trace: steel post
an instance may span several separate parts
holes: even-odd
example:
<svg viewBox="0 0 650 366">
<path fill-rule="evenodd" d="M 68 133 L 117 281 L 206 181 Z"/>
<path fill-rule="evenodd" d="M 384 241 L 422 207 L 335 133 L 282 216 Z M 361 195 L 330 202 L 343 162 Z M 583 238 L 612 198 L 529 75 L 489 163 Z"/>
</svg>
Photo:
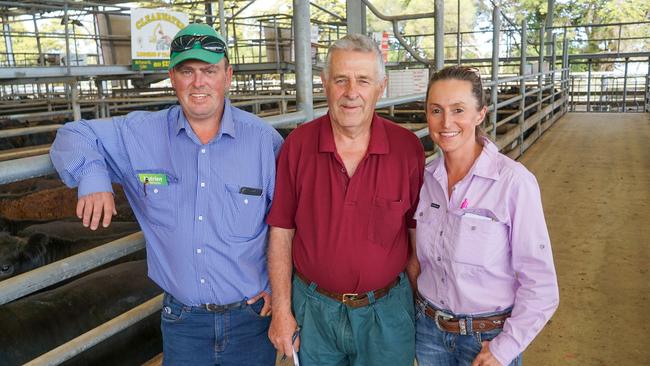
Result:
<svg viewBox="0 0 650 366">
<path fill-rule="evenodd" d="M 296 71 L 296 106 L 299 111 L 303 111 L 307 117 L 307 121 L 313 120 L 313 77 L 311 63 L 310 17 L 310 6 L 309 2 L 301 0 L 293 0 L 293 11 L 294 39 Z"/>
<path fill-rule="evenodd" d="M 365 6 L 362 1 L 358 0 L 346 0 L 346 13 L 347 33 L 350 34 L 357 33 L 361 34 L 365 34 Z"/>
<path fill-rule="evenodd" d="M 526 82 L 525 78 L 526 70 L 526 56 L 527 34 L 527 24 L 524 19 L 522 22 L 521 36 L 520 59 L 520 75 L 523 77 L 520 81 L 520 93 L 521 99 L 519 103 L 519 109 L 521 113 L 518 118 L 518 123 L 520 131 L 519 135 L 518 144 L 519 142 L 520 155 L 523 155 L 524 151 L 524 140 L 523 136 L 524 134 L 525 116 L 526 94 L 525 96 L 526 88 Z"/>
<path fill-rule="evenodd" d="M 435 48 L 434 53 L 435 64 L 436 70 L 441 70 L 444 66 L 444 0 L 435 0 L 434 7 L 435 20 L 434 21 L 435 32 L 434 47 Z"/>
<path fill-rule="evenodd" d="M 497 102 L 498 77 L 499 69 L 499 50 L 500 30 L 501 24 L 499 6 L 495 5 L 492 12 L 493 20 L 492 55 L 491 76 L 493 84 L 491 88 L 491 102 L 493 109 L 490 115 L 490 121 L 492 126 L 491 135 L 492 139 L 496 142 Z"/>
<path fill-rule="evenodd" d="M 219 31 L 220 33 L 226 41 L 227 43 L 228 41 L 227 28 L 225 22 L 225 13 L 224 0 L 219 0 L 219 21 L 220 26 Z"/>
<path fill-rule="evenodd" d="M 556 34 L 552 34 L 551 41 L 551 58 L 549 66 L 549 71 L 551 72 L 550 77 L 551 75 L 551 94 L 550 105 L 554 104 L 556 94 L 555 83 L 555 75 L 556 65 L 555 67 L 556 59 Z M 555 109 L 551 108 L 550 116 L 552 121 L 555 112 Z"/>
<path fill-rule="evenodd" d="M 587 90 L 587 112 L 591 112 L 591 85 L 592 64 L 592 60 L 590 58 L 588 61 L 588 71 Z"/>
<path fill-rule="evenodd" d="M 623 91 L 622 106 L 623 110 L 622 111 L 623 113 L 627 112 L 627 92 L 628 78 L 628 74 L 629 58 L 625 58 L 624 70 Z"/>
<path fill-rule="evenodd" d="M 542 100 L 543 98 L 544 74 L 544 55 L 545 41 L 544 43 L 545 27 L 541 26 L 539 33 L 539 39 L 540 43 L 539 46 L 538 69 L 538 84 L 537 103 L 538 101 L 537 112 L 541 115 L 537 122 L 537 133 L 540 134 L 541 121 L 542 119 L 541 114 L 543 110 Z"/>
</svg>

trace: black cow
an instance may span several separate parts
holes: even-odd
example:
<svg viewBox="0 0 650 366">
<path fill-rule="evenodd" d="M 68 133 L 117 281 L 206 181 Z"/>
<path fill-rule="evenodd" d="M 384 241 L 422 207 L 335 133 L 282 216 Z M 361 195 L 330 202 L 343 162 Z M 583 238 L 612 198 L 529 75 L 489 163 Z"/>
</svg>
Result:
<svg viewBox="0 0 650 366">
<path fill-rule="evenodd" d="M 161 293 L 160 289 L 146 276 L 146 264 L 143 260 L 119 264 L 96 272 L 54 289 L 29 296 L 4 305 L 0 306 L 0 366 L 23 364 L 56 347 L 110 320 Z M 139 365 L 161 352 L 161 338 L 159 329 L 160 315 L 158 311 L 151 316 L 68 361 L 64 365 Z"/>
<path fill-rule="evenodd" d="M 129 222 L 114 222 L 107 228 L 101 228 L 96 231 L 92 231 L 85 228 L 78 222 L 68 222 L 57 221 L 44 224 L 33 225 L 21 231 L 18 238 L 4 233 L 0 235 L 0 280 L 2 280 L 47 264 L 57 261 L 135 232 L 139 230 L 137 223 Z"/>
</svg>

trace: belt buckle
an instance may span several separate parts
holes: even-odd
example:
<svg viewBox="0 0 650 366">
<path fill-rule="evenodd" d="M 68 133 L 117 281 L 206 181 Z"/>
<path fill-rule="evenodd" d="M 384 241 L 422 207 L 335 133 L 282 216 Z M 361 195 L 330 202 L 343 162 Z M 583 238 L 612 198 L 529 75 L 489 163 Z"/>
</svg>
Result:
<svg viewBox="0 0 650 366">
<path fill-rule="evenodd" d="M 441 318 L 446 321 L 448 321 L 454 318 L 454 316 L 450 314 L 444 312 L 440 310 L 435 310 L 434 316 L 435 320 L 435 323 L 438 329 L 442 331 L 445 331 L 441 326 L 439 322 L 439 318 Z"/>
<path fill-rule="evenodd" d="M 344 305 L 345 304 L 349 301 L 354 301 L 360 295 L 357 293 L 343 293 L 341 297 L 341 301 Z"/>
</svg>

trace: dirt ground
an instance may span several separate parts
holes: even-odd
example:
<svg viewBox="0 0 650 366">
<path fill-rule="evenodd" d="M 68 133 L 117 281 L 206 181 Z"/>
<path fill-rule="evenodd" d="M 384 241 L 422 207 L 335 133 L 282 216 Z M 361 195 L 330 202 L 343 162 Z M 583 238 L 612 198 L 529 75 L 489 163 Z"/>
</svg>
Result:
<svg viewBox="0 0 650 366">
<path fill-rule="evenodd" d="M 650 345 L 648 338 L 650 327 L 650 275 L 648 271 L 650 267 L 650 113 L 611 114 L 605 113 L 569 113 L 562 118 L 529 149 L 520 160 L 537 176 L 541 189 L 548 227 L 550 232 L 560 287 L 560 306 L 552 320 L 524 354 L 524 365 L 650 365 Z"/>
</svg>

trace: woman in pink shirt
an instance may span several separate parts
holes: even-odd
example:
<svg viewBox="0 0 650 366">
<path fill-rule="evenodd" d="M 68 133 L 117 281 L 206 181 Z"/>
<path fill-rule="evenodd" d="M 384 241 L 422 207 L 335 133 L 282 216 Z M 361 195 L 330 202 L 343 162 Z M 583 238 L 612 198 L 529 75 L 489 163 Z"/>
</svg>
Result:
<svg viewBox="0 0 650 366">
<path fill-rule="evenodd" d="M 539 188 L 535 177 L 521 164 L 499 153 L 497 146 L 486 137 L 479 127 L 487 112 L 481 80 L 477 69 L 459 66 L 446 68 L 432 75 L 427 91 L 426 114 L 431 137 L 443 153 L 426 167 L 419 205 L 415 215 L 417 222 L 417 254 L 421 268 L 418 282 L 416 353 L 419 366 L 448 365 L 487 366 L 521 365 L 521 353 L 541 330 L 558 306 L 559 296 L 549 237 L 544 217 Z"/>
</svg>

